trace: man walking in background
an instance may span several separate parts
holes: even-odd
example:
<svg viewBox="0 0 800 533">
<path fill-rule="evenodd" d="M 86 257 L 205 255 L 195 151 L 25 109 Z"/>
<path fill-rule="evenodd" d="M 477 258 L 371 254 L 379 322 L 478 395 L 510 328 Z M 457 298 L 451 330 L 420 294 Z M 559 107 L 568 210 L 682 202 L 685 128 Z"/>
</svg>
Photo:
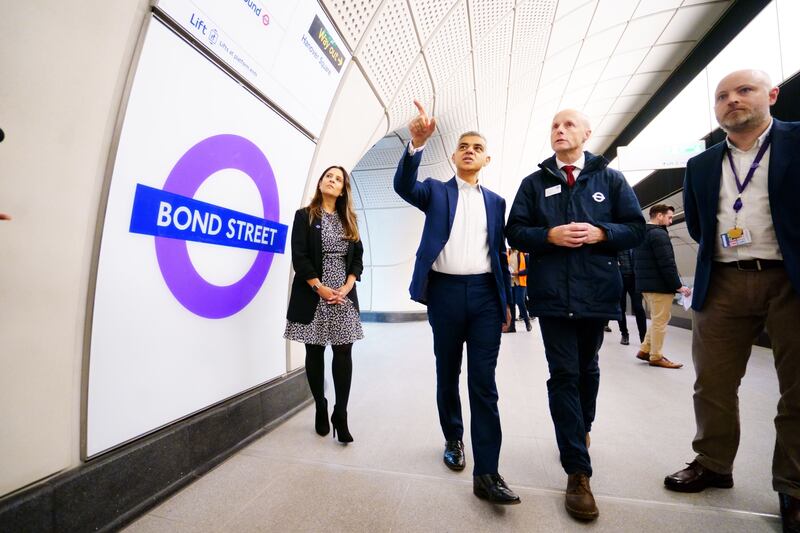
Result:
<svg viewBox="0 0 800 533">
<path fill-rule="evenodd" d="M 626 311 L 627 307 L 627 300 L 630 296 L 632 311 L 635 317 L 640 343 L 644 341 L 647 330 L 646 314 L 642 302 L 642 295 L 636 288 L 634 264 L 634 254 L 633 250 L 629 249 L 620 251 L 617 256 L 618 263 L 622 277 L 623 285 L 620 302 L 621 312 L 619 323 L 622 345 L 629 345 L 629 331 L 627 325 Z"/>
<path fill-rule="evenodd" d="M 649 213 L 650 221 L 647 225 L 644 242 L 636 249 L 634 254 L 636 287 L 642 294 L 650 312 L 651 324 L 636 356 L 640 360 L 649 361 L 650 366 L 673 369 L 681 368 L 683 364 L 670 361 L 663 353 L 663 346 L 667 325 L 671 316 L 671 308 L 675 293 L 679 292 L 686 297 L 691 296 L 691 289 L 683 285 L 678 273 L 672 246 L 667 228 L 672 222 L 674 214 L 674 207 L 663 204 L 658 204 L 651 207 Z"/>
<path fill-rule="evenodd" d="M 507 332 L 515 332 L 516 310 L 518 309 L 521 319 L 524 321 L 527 332 L 532 331 L 531 321 L 528 314 L 526 302 L 527 292 L 527 254 L 515 249 L 511 248 L 508 251 L 508 261 L 511 274 L 512 293 L 513 301 L 511 306 L 511 322 Z"/>
</svg>

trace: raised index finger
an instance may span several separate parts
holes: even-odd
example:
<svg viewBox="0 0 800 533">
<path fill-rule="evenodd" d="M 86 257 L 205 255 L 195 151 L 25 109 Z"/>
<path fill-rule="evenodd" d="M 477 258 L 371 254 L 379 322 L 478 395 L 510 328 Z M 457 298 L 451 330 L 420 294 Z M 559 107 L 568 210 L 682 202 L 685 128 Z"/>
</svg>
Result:
<svg viewBox="0 0 800 533">
<path fill-rule="evenodd" d="M 427 118 L 427 115 L 422 105 L 419 101 L 415 99 L 413 102 L 415 106 L 416 106 L 418 110 L 420 115 Z"/>
</svg>

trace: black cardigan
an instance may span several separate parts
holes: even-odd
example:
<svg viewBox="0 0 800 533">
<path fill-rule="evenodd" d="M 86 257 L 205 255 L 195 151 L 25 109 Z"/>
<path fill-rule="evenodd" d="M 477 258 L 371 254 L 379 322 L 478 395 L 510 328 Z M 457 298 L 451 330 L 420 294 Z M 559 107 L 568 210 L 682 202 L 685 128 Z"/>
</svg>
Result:
<svg viewBox="0 0 800 533">
<path fill-rule="evenodd" d="M 310 323 L 313 319 L 319 300 L 318 294 L 314 292 L 306 281 L 315 278 L 322 279 L 322 260 L 321 223 L 320 219 L 315 219 L 309 225 L 309 213 L 306 207 L 296 211 L 292 229 L 291 242 L 292 261 L 295 272 L 286 318 L 290 321 L 305 324 Z M 346 267 L 347 275 L 353 274 L 359 281 L 363 268 L 363 245 L 360 241 L 349 241 L 346 259 Z M 347 294 L 357 310 L 359 309 L 356 286 Z"/>
</svg>

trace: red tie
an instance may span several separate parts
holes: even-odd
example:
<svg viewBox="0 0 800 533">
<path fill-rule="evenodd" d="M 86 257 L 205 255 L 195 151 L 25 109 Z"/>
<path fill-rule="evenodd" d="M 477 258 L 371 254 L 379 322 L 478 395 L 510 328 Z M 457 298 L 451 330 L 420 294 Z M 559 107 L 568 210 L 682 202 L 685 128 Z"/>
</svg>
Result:
<svg viewBox="0 0 800 533">
<path fill-rule="evenodd" d="M 561 168 L 566 172 L 566 174 L 568 187 L 572 188 L 575 182 L 575 178 L 572 172 L 577 168 L 572 165 L 566 165 Z"/>
</svg>

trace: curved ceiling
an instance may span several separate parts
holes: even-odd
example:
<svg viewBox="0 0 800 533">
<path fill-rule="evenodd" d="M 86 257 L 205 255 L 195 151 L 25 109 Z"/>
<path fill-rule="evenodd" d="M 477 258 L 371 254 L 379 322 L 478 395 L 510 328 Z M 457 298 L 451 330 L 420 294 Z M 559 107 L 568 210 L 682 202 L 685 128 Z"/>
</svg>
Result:
<svg viewBox="0 0 800 533">
<path fill-rule="evenodd" d="M 355 169 L 359 187 L 375 191 L 362 199 L 365 207 L 388 207 L 396 200 L 380 192 L 386 189 L 385 170 L 394 169 L 402 142 L 408 138 L 404 125 L 417 113 L 411 101 L 416 97 L 437 120 L 438 132 L 426 151 L 427 174 L 445 180 L 453 174 L 448 157 L 460 132 L 476 128 L 486 136 L 493 161 L 483 174 L 484 182 L 508 198 L 513 196 L 520 180 L 552 153 L 549 144 L 549 122 L 556 111 L 569 106 L 587 112 L 593 124 L 593 136 L 587 144 L 588 150 L 601 154 L 733 3 L 733 1 L 653 0 L 328 0 L 322 0 L 384 112 L 387 136 L 370 150 Z"/>
</svg>

